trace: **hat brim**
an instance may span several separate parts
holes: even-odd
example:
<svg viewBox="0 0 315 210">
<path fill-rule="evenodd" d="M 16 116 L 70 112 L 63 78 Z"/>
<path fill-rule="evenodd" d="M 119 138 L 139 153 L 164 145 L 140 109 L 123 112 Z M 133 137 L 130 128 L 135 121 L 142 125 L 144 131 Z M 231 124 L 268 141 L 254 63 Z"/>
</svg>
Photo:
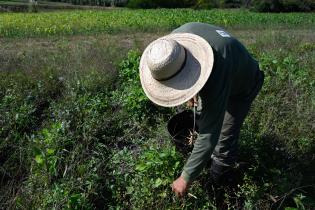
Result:
<svg viewBox="0 0 315 210">
<path fill-rule="evenodd" d="M 186 52 L 186 60 L 181 70 L 174 76 L 167 80 L 159 81 L 153 78 L 146 61 L 148 51 L 148 47 L 143 53 L 140 62 L 140 76 L 141 84 L 145 93 L 150 100 L 158 105 L 166 107 L 173 107 L 184 103 L 190 99 L 200 91 L 207 81 L 212 71 L 214 61 L 213 50 L 207 41 L 200 36 L 188 33 L 174 33 L 161 38 L 162 39 L 168 38 L 173 39 L 183 46 Z"/>
</svg>

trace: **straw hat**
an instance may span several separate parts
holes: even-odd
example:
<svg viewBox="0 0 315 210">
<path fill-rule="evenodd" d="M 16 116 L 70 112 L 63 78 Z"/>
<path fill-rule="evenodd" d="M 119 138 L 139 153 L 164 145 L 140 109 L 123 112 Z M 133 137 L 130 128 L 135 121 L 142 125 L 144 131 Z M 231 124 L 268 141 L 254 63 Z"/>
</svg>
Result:
<svg viewBox="0 0 315 210">
<path fill-rule="evenodd" d="M 182 104 L 190 99 L 200 91 L 207 81 L 213 68 L 214 58 L 212 49 L 208 42 L 201 37 L 200 36 L 188 33 L 174 33 L 155 40 L 146 48 L 142 55 L 140 63 L 140 77 L 142 86 L 148 98 L 155 103 L 161 106 L 168 107 L 176 106 Z"/>
</svg>

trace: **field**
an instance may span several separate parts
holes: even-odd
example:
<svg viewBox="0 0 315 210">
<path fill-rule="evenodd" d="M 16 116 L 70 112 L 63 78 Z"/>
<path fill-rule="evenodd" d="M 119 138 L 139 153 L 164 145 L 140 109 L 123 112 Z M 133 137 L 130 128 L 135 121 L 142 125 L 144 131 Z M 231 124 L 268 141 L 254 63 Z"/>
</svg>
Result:
<svg viewBox="0 0 315 210">
<path fill-rule="evenodd" d="M 314 13 L 260 14 L 242 10 L 192 10 L 188 9 L 128 10 L 123 9 L 106 11 L 70 11 L 29 14 L 0 13 L 0 208 L 6 209 L 161 209 L 315 209 L 315 156 L 315 72 L 315 17 Z M 224 188 L 215 190 L 207 180 L 209 173 L 207 167 L 189 191 L 193 195 L 180 199 L 175 198 L 169 185 L 180 173 L 188 154 L 182 154 L 173 146 L 165 128 L 167 121 L 178 109 L 168 109 L 155 106 L 145 97 L 140 85 L 138 75 L 139 56 L 146 45 L 151 41 L 190 21 L 206 22 L 224 27 L 242 42 L 259 62 L 266 76 L 264 86 L 243 126 L 240 138 L 240 162 L 245 163 L 242 179 L 236 189 Z"/>
<path fill-rule="evenodd" d="M 276 28 L 281 27 L 290 28 L 288 27 L 309 28 L 314 27 L 315 22 L 315 18 L 312 13 L 306 14 L 299 13 L 283 14 L 260 14 L 237 10 L 236 11 L 230 10 L 202 10 L 198 11 L 194 10 L 171 10 L 161 9 L 157 14 L 151 10 L 138 10 L 100 11 L 85 11 L 65 12 L 43 13 L 39 15 L 35 14 L 18 14 L 12 15 L 3 13 L 0 17 L 1 24 L 0 29 L 0 37 L 37 37 L 61 35 L 75 35 L 84 34 L 107 33 L 111 34 L 116 33 L 149 32 L 164 31 L 168 31 L 175 27 L 187 22 L 205 22 L 235 28 L 239 27 L 262 28 L 267 28 L 271 27 Z"/>
<path fill-rule="evenodd" d="M 40 12 L 47 11 L 55 11 L 60 10 L 58 11 L 67 10 L 75 10 L 73 9 L 80 10 L 89 10 L 94 9 L 103 10 L 107 8 L 103 7 L 91 6 L 75 5 L 63 2 L 58 2 L 46 1 L 38 0 L 36 4 L 30 4 L 30 0 L 0 0 L 0 12 L 31 12 L 29 11 L 37 12 L 42 11 Z"/>
</svg>

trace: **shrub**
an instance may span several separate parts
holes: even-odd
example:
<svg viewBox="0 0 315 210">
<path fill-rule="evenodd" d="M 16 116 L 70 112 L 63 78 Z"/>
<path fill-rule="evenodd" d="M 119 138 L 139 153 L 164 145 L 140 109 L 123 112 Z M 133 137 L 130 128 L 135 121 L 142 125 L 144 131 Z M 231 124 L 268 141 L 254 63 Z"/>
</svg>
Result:
<svg viewBox="0 0 315 210">
<path fill-rule="evenodd" d="M 242 0 L 224 0 L 223 5 L 221 5 L 221 7 L 230 8 L 238 8 L 242 6 Z"/>
<path fill-rule="evenodd" d="M 195 4 L 194 3 L 194 8 L 197 9 L 207 9 L 219 7 L 219 3 L 215 1 L 203 0 L 197 0 Z"/>
<path fill-rule="evenodd" d="M 197 2 L 201 2 L 200 0 L 177 0 L 130 0 L 127 6 L 131 8 L 159 8 L 157 7 L 164 8 L 179 8 L 190 7 L 194 5 L 196 5 Z M 202 0 L 202 2 L 204 2 L 206 1 Z"/>
<path fill-rule="evenodd" d="M 315 2 L 311 0 L 265 0 L 254 0 L 252 4 L 256 11 L 263 12 L 292 12 L 305 11 L 309 11 L 314 10 L 314 8 Z"/>
<path fill-rule="evenodd" d="M 127 5 L 128 4 L 128 0 L 109 0 L 111 6 L 123 7 Z"/>
<path fill-rule="evenodd" d="M 183 161 L 173 147 L 157 148 L 151 145 L 151 148 L 143 148 L 143 152 L 139 155 L 136 156 L 127 150 L 123 150 L 113 156 L 113 165 L 117 165 L 112 174 L 114 183 L 112 183 L 115 201 L 115 205 L 122 205 L 123 208 L 128 208 L 145 209 L 156 206 L 164 206 L 170 204 L 170 199 L 173 196 L 171 190 L 170 185 L 174 179 L 178 177 L 178 173 L 181 169 Z"/>
<path fill-rule="evenodd" d="M 127 7 L 132 8 L 141 8 L 145 9 L 152 8 L 156 8 L 157 6 L 155 2 L 152 1 L 154 0 L 130 0 L 127 5 Z"/>
<path fill-rule="evenodd" d="M 135 8 L 156 8 L 160 7 L 165 8 L 178 8 L 191 7 L 199 9 L 218 8 L 216 7 L 229 8 L 237 8 L 241 6 L 242 4 L 241 0 L 183 0 L 185 1 L 176 0 L 130 0 L 128 4 L 128 7 Z"/>
<path fill-rule="evenodd" d="M 256 11 L 263 12 L 280 12 L 282 9 L 282 3 L 281 5 L 280 0 L 254 0 L 253 3 L 253 5 Z"/>
<path fill-rule="evenodd" d="M 288 12 L 304 11 L 308 11 L 312 10 L 312 5 L 311 1 L 305 0 L 282 0 L 283 10 L 283 11 Z M 315 4 L 314 0 L 313 2 L 313 6 Z"/>
<path fill-rule="evenodd" d="M 146 96 L 141 86 L 139 74 L 139 70 L 140 54 L 138 50 L 133 50 L 128 53 L 127 58 L 120 63 L 119 68 L 119 72 L 117 84 L 118 88 L 112 93 L 112 103 L 114 107 L 119 107 L 125 110 L 127 115 L 128 115 L 134 119 L 140 120 L 138 119 L 144 120 L 153 121 L 157 120 L 164 115 L 172 114 L 172 109 L 160 107 L 151 102 Z"/>
<path fill-rule="evenodd" d="M 63 84 L 55 74 L 49 70 L 43 70 L 36 75 L 29 73 L 24 73 L 16 71 L 8 72 L 1 72 L 0 77 L 1 82 L 0 87 L 0 161 L 1 159 L 0 175 L 2 178 L 0 182 L 0 203 L 6 203 L 10 200 L 5 196 L 11 196 L 10 193 L 20 186 L 22 180 L 26 178 L 30 173 L 29 168 L 31 164 L 31 157 L 30 140 L 34 134 L 39 130 L 47 117 L 48 117 L 47 110 L 51 102 L 60 97 Z M 7 191 L 8 184 L 12 189 Z"/>
<path fill-rule="evenodd" d="M 42 128 L 37 131 L 28 139 L 29 144 L 25 146 L 30 152 L 26 153 L 30 162 L 29 165 L 30 170 L 26 180 L 25 180 L 17 197 L 16 207 L 22 208 L 26 207 L 48 209 L 60 206 L 67 209 L 91 209 L 96 207 L 96 198 L 106 192 L 103 183 L 107 175 L 100 176 L 105 168 L 107 156 L 109 152 L 105 144 L 111 145 L 111 138 L 106 138 L 109 117 L 107 113 L 108 109 L 108 99 L 106 94 L 106 84 L 102 83 L 108 79 L 96 79 L 95 74 L 93 72 L 78 79 L 74 77 L 72 82 L 67 81 L 67 86 L 64 90 L 64 97 L 58 100 L 51 102 L 48 108 L 49 117 L 45 122 Z"/>
</svg>

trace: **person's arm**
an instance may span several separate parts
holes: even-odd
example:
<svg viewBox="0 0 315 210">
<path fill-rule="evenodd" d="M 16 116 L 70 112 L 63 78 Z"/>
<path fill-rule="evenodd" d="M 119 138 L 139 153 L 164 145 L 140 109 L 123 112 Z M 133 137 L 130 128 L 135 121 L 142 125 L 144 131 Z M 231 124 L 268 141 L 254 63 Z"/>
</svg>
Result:
<svg viewBox="0 0 315 210">
<path fill-rule="evenodd" d="M 226 108 L 227 100 L 229 92 L 229 82 L 222 84 L 217 84 L 217 87 L 208 87 L 211 89 L 206 88 L 207 91 L 201 91 L 200 93 L 202 101 L 202 109 L 200 118 L 199 123 L 199 135 L 194 145 L 194 148 L 184 168 L 180 177 L 174 181 L 172 185 L 172 189 L 176 195 L 180 197 L 184 196 L 189 187 L 190 183 L 199 175 L 202 170 L 204 166 L 210 158 L 213 151 L 217 143 L 220 133 L 223 121 Z"/>
<path fill-rule="evenodd" d="M 181 175 L 187 183 L 192 182 L 200 173 L 206 164 L 209 160 L 214 149 L 218 141 L 225 113 L 226 101 L 224 96 L 217 98 L 209 104 L 205 104 L 203 101 L 203 107 L 201 113 L 199 127 L 199 135 L 196 141 L 192 152 L 187 162 L 184 167 L 183 171 Z"/>
<path fill-rule="evenodd" d="M 185 165 L 181 175 L 187 183 L 191 182 L 195 180 L 211 157 L 211 155 L 218 141 L 223 121 L 231 86 L 231 72 L 228 72 L 229 67 L 221 63 L 222 64 L 218 65 L 222 67 L 220 69 L 214 68 L 211 76 L 208 81 L 204 87 L 199 93 L 201 100 L 202 104 L 202 108 L 200 117 L 199 122 L 199 135 L 196 141 L 192 152 L 186 164 Z"/>
</svg>

